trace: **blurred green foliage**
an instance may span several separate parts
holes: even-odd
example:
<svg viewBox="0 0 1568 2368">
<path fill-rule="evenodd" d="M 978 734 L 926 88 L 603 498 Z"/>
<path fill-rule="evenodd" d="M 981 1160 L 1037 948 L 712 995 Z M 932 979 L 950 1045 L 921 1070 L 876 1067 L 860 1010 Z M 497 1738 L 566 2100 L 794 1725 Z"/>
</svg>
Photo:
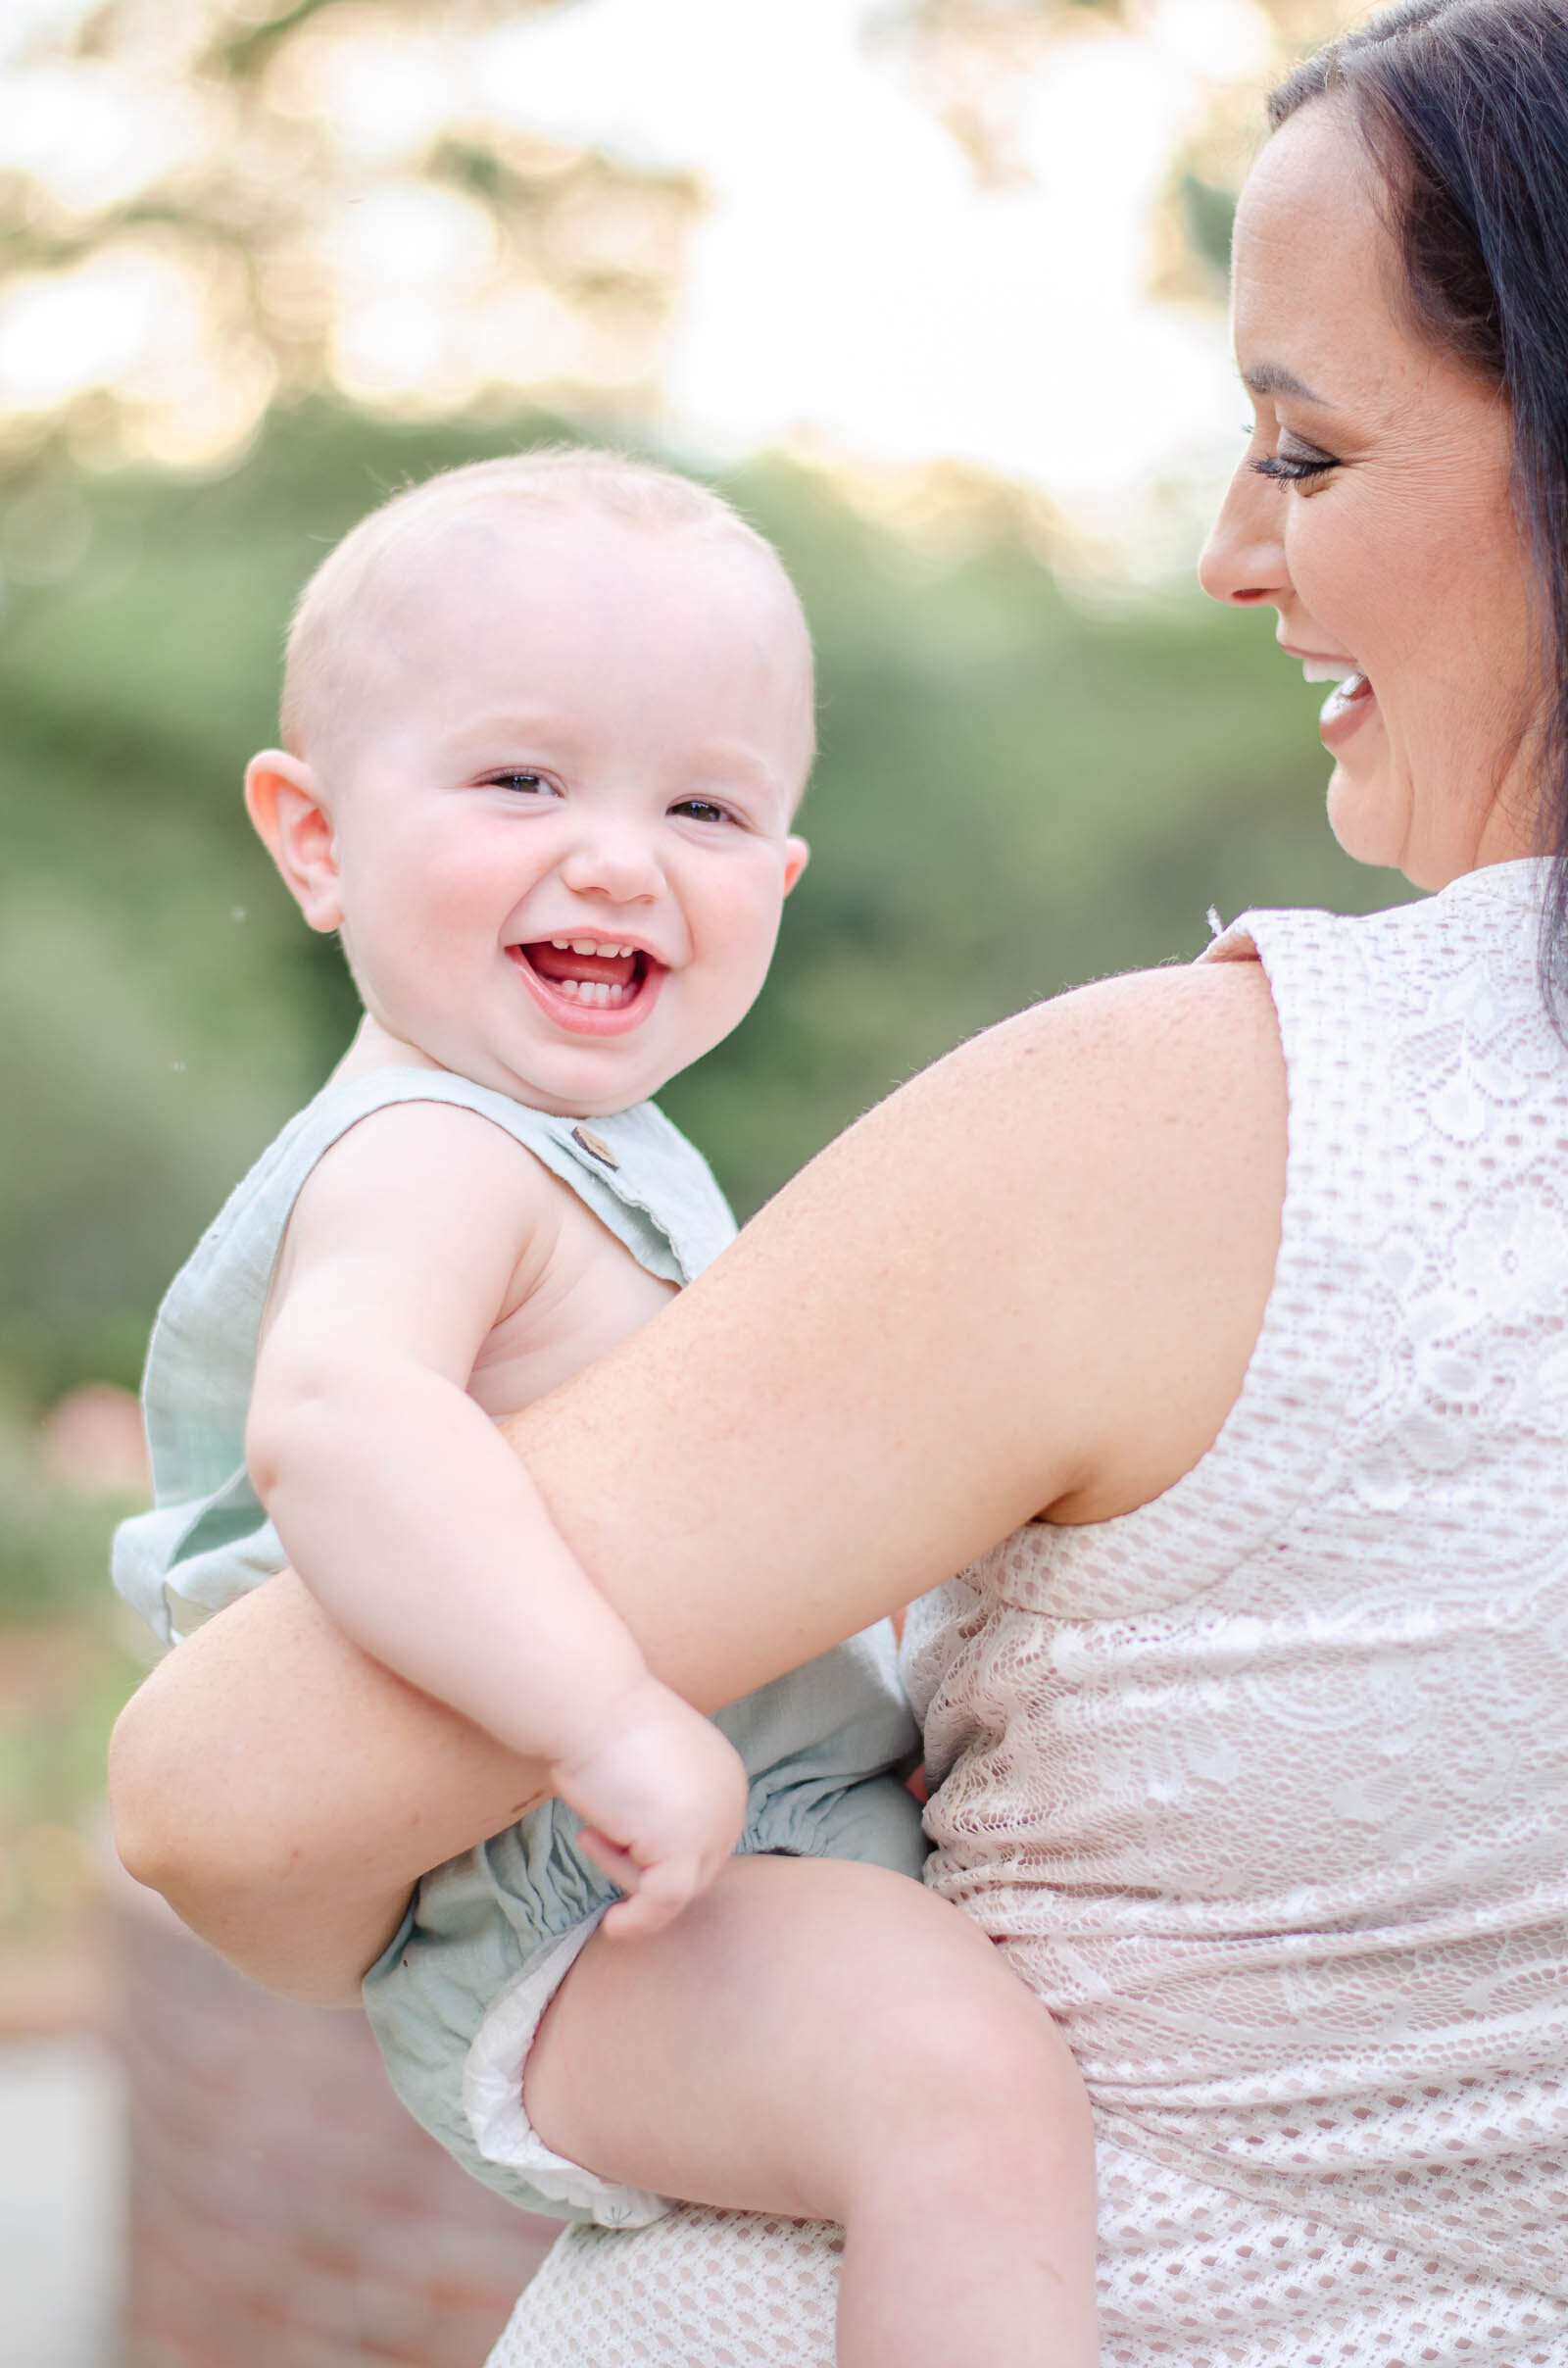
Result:
<svg viewBox="0 0 1568 2368">
<path fill-rule="evenodd" d="M 355 1007 L 336 950 L 307 932 L 249 831 L 238 795 L 245 757 L 273 736 L 278 638 L 295 590 L 321 554 L 363 511 L 407 478 L 558 431 L 547 420 L 392 425 L 320 405 L 277 412 L 246 463 L 216 478 L 56 474 L 12 492 L 0 538 L 9 567 L 0 662 L 6 726 L 0 814 L 6 857 L 0 887 L 0 1094 L 8 1149 L 0 1174 L 0 1391 L 36 1406 L 87 1375 L 133 1382 L 157 1296 L 229 1187 L 345 1045 Z M 976 507 L 957 543 L 897 534 L 808 470 L 771 461 L 740 472 L 726 487 L 780 546 L 799 583 L 819 643 L 822 757 L 804 814 L 814 860 L 790 907 L 772 983 L 739 1033 L 664 1095 L 746 1213 L 857 1111 L 970 1030 L 1073 981 L 1197 952 L 1208 906 L 1316 902 L 1350 911 L 1392 901 L 1403 883 L 1350 866 L 1326 831 L 1312 695 L 1271 647 L 1272 616 L 1226 617 L 1197 598 L 1117 614 L 1087 613 L 1062 597 L 1002 495 Z"/>
<path fill-rule="evenodd" d="M 12 1410 L 0 1409 L 0 1626 L 102 1610 L 109 1540 L 115 1519 L 137 1508 L 135 1500 L 70 1487 L 52 1466 L 33 1422 Z"/>
<path fill-rule="evenodd" d="M 133 1508 L 132 1499 L 70 1486 L 47 1455 L 31 1415 L 0 1406 L 0 1948 L 61 1932 L 83 1905 L 95 1886 L 88 1825 L 102 1793 L 105 1746 L 112 1720 L 143 1671 L 152 1642 L 105 1585 L 110 1531 L 117 1516 Z"/>
<path fill-rule="evenodd" d="M 114 1718 L 141 1671 L 101 1621 L 0 1628 L 0 1949 L 13 1942 L 41 1939 L 66 1927 L 96 1889 L 91 1831 L 102 1791 L 105 1742 Z"/>
</svg>

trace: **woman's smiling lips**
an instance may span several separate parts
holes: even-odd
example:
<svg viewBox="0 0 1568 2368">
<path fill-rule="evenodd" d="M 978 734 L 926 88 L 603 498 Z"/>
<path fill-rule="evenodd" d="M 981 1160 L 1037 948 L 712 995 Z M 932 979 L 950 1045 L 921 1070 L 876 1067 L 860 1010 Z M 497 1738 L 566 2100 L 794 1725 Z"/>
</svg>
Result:
<svg viewBox="0 0 1568 2368">
<path fill-rule="evenodd" d="M 1376 708 L 1376 696 L 1365 674 L 1356 670 L 1338 684 L 1324 703 L 1319 719 L 1320 737 L 1327 748 L 1338 752 L 1358 729 Z"/>
<path fill-rule="evenodd" d="M 1281 642 L 1280 648 L 1302 664 L 1304 678 L 1309 682 L 1331 681 L 1335 686 L 1322 706 L 1319 721 L 1320 738 L 1332 750 L 1339 749 L 1354 734 L 1377 703 L 1368 677 L 1348 659 L 1334 654 L 1311 652 Z"/>
<path fill-rule="evenodd" d="M 554 1023 L 571 1034 L 603 1037 L 626 1033 L 640 1025 L 652 1010 L 667 967 L 641 949 L 625 946 L 615 939 L 537 940 L 506 947 L 507 956 L 543 1011 Z"/>
</svg>

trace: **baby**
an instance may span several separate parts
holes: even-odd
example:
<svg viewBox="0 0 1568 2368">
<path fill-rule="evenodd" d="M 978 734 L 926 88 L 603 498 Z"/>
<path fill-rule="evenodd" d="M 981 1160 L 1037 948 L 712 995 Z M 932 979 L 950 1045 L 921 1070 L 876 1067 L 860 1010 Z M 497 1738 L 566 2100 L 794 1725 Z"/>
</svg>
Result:
<svg viewBox="0 0 1568 2368">
<path fill-rule="evenodd" d="M 973 1926 L 915 1883 L 914 1811 L 890 1776 L 823 1778 L 835 1734 L 881 1720 L 891 1767 L 906 1736 L 876 1635 L 711 1722 L 664 1687 L 569 1550 L 496 1425 L 657 1313 L 733 1230 L 706 1168 L 647 1098 L 733 1030 L 759 992 L 807 848 L 791 827 L 813 752 L 811 649 L 796 596 L 773 550 L 713 494 L 612 454 L 552 452 L 462 469 L 399 496 L 350 533 L 306 587 L 289 636 L 282 739 L 247 768 L 248 811 L 311 927 L 340 935 L 366 1016 L 333 1080 L 247 1177 L 171 1292 L 153 1338 L 146 1393 L 159 1505 L 117 1540 L 117 1581 L 172 1636 L 288 1560 L 360 1647 L 548 1769 L 554 1795 L 489 1861 L 516 1865 L 516 1975 L 465 2074 L 464 2108 L 482 2154 L 515 2172 L 527 2196 L 613 2222 L 656 2216 L 665 2195 L 845 2223 L 839 2356 L 843 2362 L 1076 2364 L 1094 2359 L 1092 2166 L 1083 2099 L 1059 2035 Z M 412 1926 L 383 1966 L 410 1982 Z M 397 2078 L 396 2013 L 377 2024 Z"/>
</svg>

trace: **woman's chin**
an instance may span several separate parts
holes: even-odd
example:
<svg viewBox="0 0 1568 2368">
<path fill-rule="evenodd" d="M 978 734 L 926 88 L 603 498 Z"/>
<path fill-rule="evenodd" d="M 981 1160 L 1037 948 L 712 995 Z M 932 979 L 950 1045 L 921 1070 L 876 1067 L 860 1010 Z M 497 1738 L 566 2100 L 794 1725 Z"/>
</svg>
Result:
<svg viewBox="0 0 1568 2368">
<path fill-rule="evenodd" d="M 1337 841 L 1348 857 L 1364 865 L 1404 870 L 1409 851 L 1409 817 L 1406 800 L 1396 795 L 1392 782 L 1358 768 L 1351 772 L 1343 762 L 1336 764 L 1327 787 L 1327 819 Z"/>
</svg>

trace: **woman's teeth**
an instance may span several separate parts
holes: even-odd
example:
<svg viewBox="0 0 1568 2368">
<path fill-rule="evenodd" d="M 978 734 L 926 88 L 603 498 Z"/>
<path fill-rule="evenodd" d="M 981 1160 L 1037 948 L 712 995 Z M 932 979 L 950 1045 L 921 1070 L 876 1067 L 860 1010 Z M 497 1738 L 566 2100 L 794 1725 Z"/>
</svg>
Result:
<svg viewBox="0 0 1568 2368">
<path fill-rule="evenodd" d="M 1332 721 L 1359 700 L 1369 695 L 1371 687 L 1365 674 L 1357 669 L 1346 673 L 1326 699 L 1320 711 L 1320 721 Z"/>
</svg>

